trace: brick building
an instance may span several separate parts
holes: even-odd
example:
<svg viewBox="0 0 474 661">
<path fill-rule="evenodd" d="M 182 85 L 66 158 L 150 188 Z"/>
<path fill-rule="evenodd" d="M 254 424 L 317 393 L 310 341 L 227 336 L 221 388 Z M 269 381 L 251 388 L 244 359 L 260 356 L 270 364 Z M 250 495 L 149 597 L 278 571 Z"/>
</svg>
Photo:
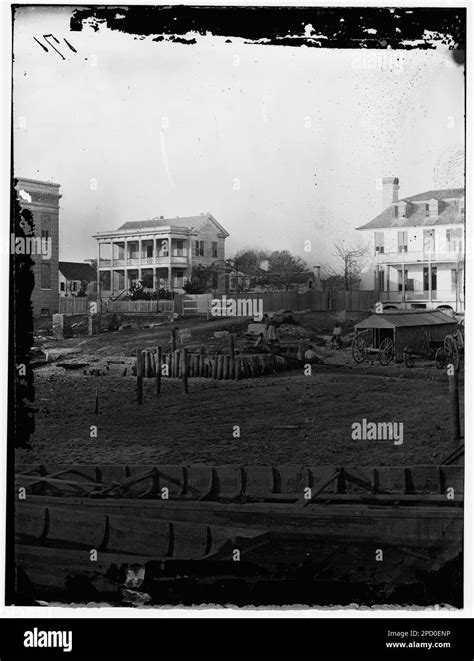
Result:
<svg viewBox="0 0 474 661">
<path fill-rule="evenodd" d="M 61 195 L 59 191 L 60 184 L 18 177 L 16 187 L 21 208 L 30 210 L 33 216 L 34 226 L 33 236 L 36 240 L 40 239 L 43 245 L 50 245 L 50 253 L 44 254 L 38 251 L 31 255 L 33 260 L 34 288 L 31 296 L 34 317 L 48 317 L 58 312 L 59 303 L 58 288 L 59 226 L 59 202 Z"/>
</svg>

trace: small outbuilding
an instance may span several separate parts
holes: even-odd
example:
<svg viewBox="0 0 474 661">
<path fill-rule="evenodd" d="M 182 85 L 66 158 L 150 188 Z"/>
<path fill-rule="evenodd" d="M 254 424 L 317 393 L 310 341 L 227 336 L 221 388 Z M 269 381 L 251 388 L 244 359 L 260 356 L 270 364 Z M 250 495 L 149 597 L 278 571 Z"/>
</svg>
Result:
<svg viewBox="0 0 474 661">
<path fill-rule="evenodd" d="M 454 318 L 438 310 L 423 311 L 386 311 L 372 314 L 361 322 L 355 325 L 356 337 L 363 333 L 371 339 L 366 343 L 375 350 L 391 346 L 392 357 L 398 362 L 403 360 L 404 349 L 408 346 L 415 352 L 421 354 L 428 353 L 429 349 L 442 343 L 446 335 L 454 333 L 458 328 L 458 323 Z"/>
</svg>

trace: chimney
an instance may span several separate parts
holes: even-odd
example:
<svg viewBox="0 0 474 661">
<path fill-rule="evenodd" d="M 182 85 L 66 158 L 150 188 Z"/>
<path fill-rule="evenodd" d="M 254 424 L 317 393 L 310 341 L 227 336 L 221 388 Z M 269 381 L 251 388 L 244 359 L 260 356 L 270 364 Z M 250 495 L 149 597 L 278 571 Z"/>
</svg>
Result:
<svg viewBox="0 0 474 661">
<path fill-rule="evenodd" d="M 384 177 L 382 181 L 383 199 L 383 208 L 385 209 L 393 203 L 398 202 L 399 179 L 395 177 Z"/>
</svg>

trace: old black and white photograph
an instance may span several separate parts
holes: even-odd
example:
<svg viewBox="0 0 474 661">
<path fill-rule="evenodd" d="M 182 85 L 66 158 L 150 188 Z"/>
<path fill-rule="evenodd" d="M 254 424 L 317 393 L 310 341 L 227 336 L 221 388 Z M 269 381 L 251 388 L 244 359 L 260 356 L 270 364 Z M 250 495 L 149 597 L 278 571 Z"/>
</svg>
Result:
<svg viewBox="0 0 474 661">
<path fill-rule="evenodd" d="M 466 124 L 465 7 L 314 6 L 40 5 L 13 5 L 8 458 L 12 471 L 10 604 L 152 608 L 302 608 L 462 609 L 465 604 L 464 545 L 465 159 Z"/>
</svg>

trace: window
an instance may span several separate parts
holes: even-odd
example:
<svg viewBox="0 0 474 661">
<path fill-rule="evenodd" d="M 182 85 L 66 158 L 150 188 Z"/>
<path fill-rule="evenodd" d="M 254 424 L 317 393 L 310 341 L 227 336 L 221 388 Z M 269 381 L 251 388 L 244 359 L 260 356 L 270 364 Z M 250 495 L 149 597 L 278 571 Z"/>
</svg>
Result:
<svg viewBox="0 0 474 661">
<path fill-rule="evenodd" d="M 398 205 L 395 205 L 394 208 L 394 215 L 395 219 L 398 219 L 399 215 L 399 212 Z"/>
<path fill-rule="evenodd" d="M 178 256 L 183 256 L 184 242 L 183 240 L 177 240 L 176 242 L 176 246 L 175 255 Z"/>
<path fill-rule="evenodd" d="M 375 232 L 374 234 L 375 248 L 375 253 L 384 253 L 384 233 L 382 232 Z"/>
<path fill-rule="evenodd" d="M 429 217 L 428 216 L 430 215 L 430 207 L 429 203 L 425 203 L 425 216 Z"/>
<path fill-rule="evenodd" d="M 404 269 L 404 287 L 403 286 L 402 273 L 403 273 L 402 269 L 398 269 L 398 291 L 402 293 L 404 288 L 407 291 L 414 291 L 414 278 L 408 278 L 408 269 Z"/>
<path fill-rule="evenodd" d="M 77 291 L 77 283 L 76 281 L 72 281 L 71 284 L 71 291 Z"/>
<path fill-rule="evenodd" d="M 51 289 L 51 264 L 48 262 L 41 262 L 41 289 Z"/>
<path fill-rule="evenodd" d="M 65 290 L 65 284 L 64 282 L 60 282 L 60 291 L 64 292 Z"/>
<path fill-rule="evenodd" d="M 449 252 L 456 252 L 462 249 L 462 228 L 452 228 L 446 230 L 446 250 Z"/>
<path fill-rule="evenodd" d="M 51 219 L 50 214 L 41 213 L 41 237 L 42 241 L 49 240 L 51 233 Z"/>
<path fill-rule="evenodd" d="M 408 232 L 406 231 L 399 231 L 398 234 L 398 252 L 401 253 L 406 253 L 408 248 Z"/>
<path fill-rule="evenodd" d="M 217 242 L 212 242 L 212 256 L 213 258 L 217 258 L 218 254 L 218 251 L 217 246 L 218 246 Z"/>
<path fill-rule="evenodd" d="M 40 316 L 44 317 L 48 317 L 49 315 L 49 308 L 41 308 L 40 312 Z"/>
<path fill-rule="evenodd" d="M 146 251 L 146 257 L 148 258 L 152 258 L 153 256 L 153 245 L 151 244 L 147 244 Z"/>
<path fill-rule="evenodd" d="M 433 229 L 423 230 L 423 239 L 424 253 L 434 254 L 435 250 L 435 232 Z"/>
<path fill-rule="evenodd" d="M 204 241 L 195 241 L 195 256 L 204 256 Z"/>
<path fill-rule="evenodd" d="M 384 291 L 384 272 L 383 270 L 379 270 L 377 276 L 378 276 L 377 281 L 377 287 L 379 291 Z"/>
<path fill-rule="evenodd" d="M 457 289 L 457 284 L 458 278 L 457 269 L 451 269 L 451 289 L 454 293 Z"/>
</svg>

